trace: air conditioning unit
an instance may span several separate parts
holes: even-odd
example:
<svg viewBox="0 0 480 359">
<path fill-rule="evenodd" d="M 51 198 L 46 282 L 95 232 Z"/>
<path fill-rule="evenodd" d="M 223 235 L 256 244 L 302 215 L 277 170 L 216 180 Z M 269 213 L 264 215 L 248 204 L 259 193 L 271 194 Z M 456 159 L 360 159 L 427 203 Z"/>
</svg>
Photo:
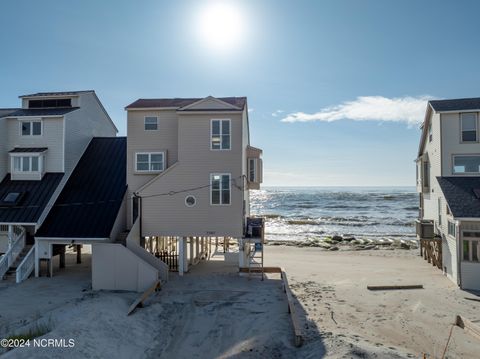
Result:
<svg viewBox="0 0 480 359">
<path fill-rule="evenodd" d="M 416 227 L 416 232 L 417 236 L 421 239 L 427 239 L 434 238 L 435 234 L 434 233 L 434 222 L 431 220 L 424 220 L 418 219 L 415 221 Z"/>
</svg>

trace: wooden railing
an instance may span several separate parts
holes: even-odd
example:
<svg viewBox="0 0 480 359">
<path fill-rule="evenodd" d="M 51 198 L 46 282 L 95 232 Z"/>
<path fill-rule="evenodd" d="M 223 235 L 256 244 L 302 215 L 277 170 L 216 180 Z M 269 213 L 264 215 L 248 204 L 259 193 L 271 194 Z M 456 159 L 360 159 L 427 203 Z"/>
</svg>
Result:
<svg viewBox="0 0 480 359">
<path fill-rule="evenodd" d="M 35 262 L 35 244 L 29 251 L 17 268 L 16 271 L 16 283 L 20 283 L 29 277 L 32 272 L 34 268 Z"/>
<path fill-rule="evenodd" d="M 420 239 L 420 255 L 426 260 L 433 265 L 442 270 L 442 239 Z"/>
<path fill-rule="evenodd" d="M 0 280 L 2 280 L 4 276 L 12 264 L 14 263 L 18 256 L 22 251 L 25 245 L 25 229 L 20 226 L 14 226 L 13 233 L 14 233 L 14 237 L 12 241 L 12 245 L 5 254 L 1 257 L 0 262 Z"/>
</svg>

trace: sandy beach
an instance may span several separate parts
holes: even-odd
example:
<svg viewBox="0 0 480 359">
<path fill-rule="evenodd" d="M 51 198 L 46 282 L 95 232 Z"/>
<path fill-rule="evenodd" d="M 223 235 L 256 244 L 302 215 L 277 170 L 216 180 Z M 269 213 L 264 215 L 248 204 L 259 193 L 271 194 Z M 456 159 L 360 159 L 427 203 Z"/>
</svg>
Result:
<svg viewBox="0 0 480 359">
<path fill-rule="evenodd" d="M 428 358 L 441 358 L 455 314 L 460 314 L 471 320 L 479 320 L 479 303 L 464 298 L 479 298 L 458 289 L 436 269 L 419 257 L 417 250 L 327 251 L 317 248 L 301 248 L 285 246 L 267 246 L 265 250 L 266 265 L 283 267 L 287 272 L 305 335 L 304 345 L 297 349 L 293 343 L 293 331 L 279 275 L 271 274 L 263 283 L 258 277 L 238 276 L 234 262 L 225 262 L 220 252 L 210 261 L 200 263 L 182 278 L 172 273 L 170 281 L 131 316 L 126 316 L 127 309 L 136 297 L 136 293 L 90 291 L 90 264 L 88 254 L 81 265 L 75 264 L 73 253 L 67 255 L 67 268 L 52 278 L 33 278 L 19 285 L 3 285 L 0 290 L 0 304 L 3 309 L 0 318 L 0 337 L 24 332 L 39 323 L 47 325 L 50 331 L 41 338 L 74 339 L 76 345 L 71 348 L 18 348 L 3 354 L 4 358 L 103 358 L 107 357 L 128 358 L 382 358 L 422 357 L 425 352 Z M 455 326 L 447 352 L 447 358 L 475 358 L 480 351 L 480 342 Z M 371 292 L 365 287 L 370 284 L 423 284 L 425 289 Z"/>
</svg>

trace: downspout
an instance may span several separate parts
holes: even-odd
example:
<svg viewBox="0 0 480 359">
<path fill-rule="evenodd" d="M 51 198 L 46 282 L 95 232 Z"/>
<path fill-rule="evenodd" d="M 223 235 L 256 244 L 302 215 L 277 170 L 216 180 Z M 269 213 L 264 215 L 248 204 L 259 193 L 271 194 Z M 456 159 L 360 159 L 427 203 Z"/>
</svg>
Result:
<svg viewBox="0 0 480 359">
<path fill-rule="evenodd" d="M 456 253 L 457 257 L 457 285 L 461 288 L 462 288 L 461 267 L 461 255 L 460 255 L 462 248 L 462 244 L 460 241 L 460 232 L 461 221 L 457 220 L 456 226 L 457 225 L 456 231 L 457 247 Z"/>
</svg>

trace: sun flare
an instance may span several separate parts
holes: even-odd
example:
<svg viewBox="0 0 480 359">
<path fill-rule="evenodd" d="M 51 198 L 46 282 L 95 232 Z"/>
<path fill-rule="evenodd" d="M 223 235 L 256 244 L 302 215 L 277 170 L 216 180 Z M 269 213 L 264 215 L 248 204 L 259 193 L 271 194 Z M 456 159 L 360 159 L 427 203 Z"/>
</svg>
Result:
<svg viewBox="0 0 480 359">
<path fill-rule="evenodd" d="M 243 38 L 245 30 L 243 15 L 240 8 L 231 3 L 223 2 L 218 2 L 208 6 L 200 13 L 198 31 L 199 31 L 200 39 L 204 44 L 211 48 L 219 50 L 227 50 L 239 45 Z"/>
</svg>

